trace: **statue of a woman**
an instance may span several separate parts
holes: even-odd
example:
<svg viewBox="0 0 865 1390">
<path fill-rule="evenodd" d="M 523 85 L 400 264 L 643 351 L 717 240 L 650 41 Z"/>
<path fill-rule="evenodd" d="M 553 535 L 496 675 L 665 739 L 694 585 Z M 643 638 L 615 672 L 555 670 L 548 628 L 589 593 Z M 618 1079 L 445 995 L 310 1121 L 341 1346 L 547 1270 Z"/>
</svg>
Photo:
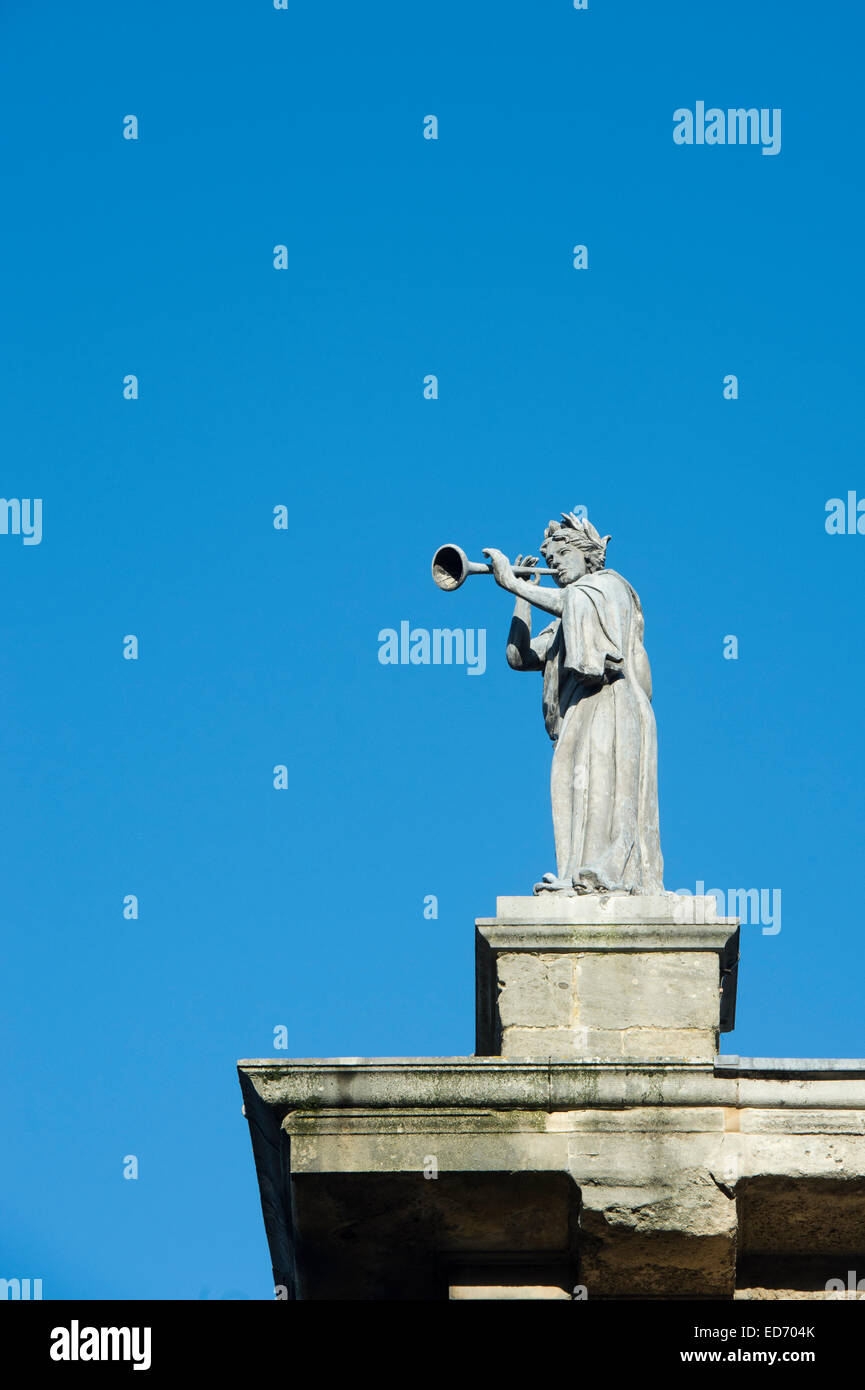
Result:
<svg viewBox="0 0 865 1390">
<path fill-rule="evenodd" d="M 660 894 L 664 891 L 658 820 L 656 727 L 651 704 L 651 674 L 643 641 L 644 621 L 639 596 L 621 575 L 604 567 L 609 536 L 602 538 L 589 521 L 564 513 L 561 523 L 549 522 L 541 549 L 558 589 L 540 587 L 537 576 L 521 580 L 501 551 L 485 549 L 497 583 L 517 598 L 508 641 L 507 660 L 515 671 L 543 671 L 543 706 L 546 729 L 554 745 L 551 784 L 557 870 L 535 885 L 535 892 Z M 554 616 L 554 621 L 532 639 L 530 604 Z M 536 557 L 517 558 L 516 566 L 537 565 Z"/>
</svg>

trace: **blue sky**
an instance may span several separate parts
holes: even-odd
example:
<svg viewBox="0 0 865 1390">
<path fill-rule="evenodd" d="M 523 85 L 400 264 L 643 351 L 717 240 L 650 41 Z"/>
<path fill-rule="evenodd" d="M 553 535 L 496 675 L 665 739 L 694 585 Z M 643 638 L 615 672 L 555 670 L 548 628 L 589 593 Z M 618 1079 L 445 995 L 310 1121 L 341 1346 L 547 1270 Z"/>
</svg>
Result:
<svg viewBox="0 0 865 1390">
<path fill-rule="evenodd" d="M 287 1056 L 469 1055 L 473 1049 L 473 920 L 554 867 L 539 679 L 510 672 L 503 657 L 511 603 L 488 579 L 443 596 L 429 580 L 429 557 L 440 542 L 536 553 L 548 518 L 583 504 L 643 601 L 659 731 L 661 835 L 667 886 L 781 889 L 781 932 L 743 926 L 738 1025 L 723 1051 L 760 1056 L 862 1056 L 860 868 L 862 831 L 865 536 L 826 535 L 826 500 L 865 490 L 862 461 L 861 16 L 848 4 L 751 4 L 505 3 L 235 4 L 6 4 L 2 7 L 3 496 L 44 499 L 42 543 L 0 534 L 3 593 L 2 840 L 2 1275 L 43 1277 L 45 1297 L 265 1298 L 273 1290 L 235 1059 L 273 1055 L 274 1027 L 287 1027 Z M 487 670 L 380 664 L 377 633 L 400 623 L 487 629 Z M 673 110 L 696 104 L 782 109 L 783 149 L 674 145 Z M 124 895 L 140 898 L 138 921 L 122 918 Z M 121 138 L 125 115 L 138 115 L 139 140 Z M 422 139 L 425 115 L 438 115 L 439 140 Z M 573 245 L 588 246 L 589 269 L 572 268 Z M 123 1180 L 124 1155 L 138 1156 L 139 1180 Z M 139 637 L 139 660 L 122 659 L 125 635 Z M 139 376 L 139 399 L 123 400 L 126 374 Z M 722 399 L 726 374 L 738 376 L 739 399 Z M 288 767 L 289 789 L 273 789 L 274 765 Z M 288 270 L 272 268 L 276 244 L 288 247 Z M 427 374 L 439 377 L 438 400 L 422 396 Z"/>
</svg>

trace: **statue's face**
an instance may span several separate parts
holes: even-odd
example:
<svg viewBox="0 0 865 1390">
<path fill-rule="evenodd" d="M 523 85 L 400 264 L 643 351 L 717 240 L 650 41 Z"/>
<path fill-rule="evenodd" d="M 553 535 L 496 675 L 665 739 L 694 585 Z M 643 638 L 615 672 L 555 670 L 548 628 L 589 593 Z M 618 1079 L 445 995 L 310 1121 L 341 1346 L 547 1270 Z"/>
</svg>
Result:
<svg viewBox="0 0 865 1390">
<path fill-rule="evenodd" d="M 561 588 L 582 578 L 587 572 L 585 554 L 578 546 L 568 541 L 552 538 L 544 544 L 543 551 L 548 567 L 553 573 L 554 582 Z"/>
</svg>

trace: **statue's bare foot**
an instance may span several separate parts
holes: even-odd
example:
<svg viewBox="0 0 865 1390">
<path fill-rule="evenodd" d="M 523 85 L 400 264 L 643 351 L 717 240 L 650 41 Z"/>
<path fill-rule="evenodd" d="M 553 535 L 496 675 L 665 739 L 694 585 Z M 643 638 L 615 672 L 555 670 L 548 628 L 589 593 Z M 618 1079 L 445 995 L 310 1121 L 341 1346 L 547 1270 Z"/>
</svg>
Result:
<svg viewBox="0 0 865 1390">
<path fill-rule="evenodd" d="M 548 873 L 543 876 L 542 881 L 534 885 L 533 891 L 536 895 L 544 891 L 561 892 L 565 892 L 573 895 L 574 891 L 573 885 L 570 879 L 563 879 L 558 877 L 552 873 Z"/>
</svg>

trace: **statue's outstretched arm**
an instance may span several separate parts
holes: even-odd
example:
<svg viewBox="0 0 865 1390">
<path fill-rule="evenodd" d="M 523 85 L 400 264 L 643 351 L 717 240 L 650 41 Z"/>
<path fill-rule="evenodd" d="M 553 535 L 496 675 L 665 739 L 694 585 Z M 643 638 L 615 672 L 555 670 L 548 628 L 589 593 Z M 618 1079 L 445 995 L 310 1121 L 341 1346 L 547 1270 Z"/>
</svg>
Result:
<svg viewBox="0 0 865 1390">
<path fill-rule="evenodd" d="M 507 591 L 550 614 L 561 618 L 564 604 L 564 595 L 561 590 L 543 587 L 536 583 L 519 578 L 514 574 L 511 564 L 501 551 L 489 548 L 483 551 L 489 560 L 496 582 Z"/>
</svg>

